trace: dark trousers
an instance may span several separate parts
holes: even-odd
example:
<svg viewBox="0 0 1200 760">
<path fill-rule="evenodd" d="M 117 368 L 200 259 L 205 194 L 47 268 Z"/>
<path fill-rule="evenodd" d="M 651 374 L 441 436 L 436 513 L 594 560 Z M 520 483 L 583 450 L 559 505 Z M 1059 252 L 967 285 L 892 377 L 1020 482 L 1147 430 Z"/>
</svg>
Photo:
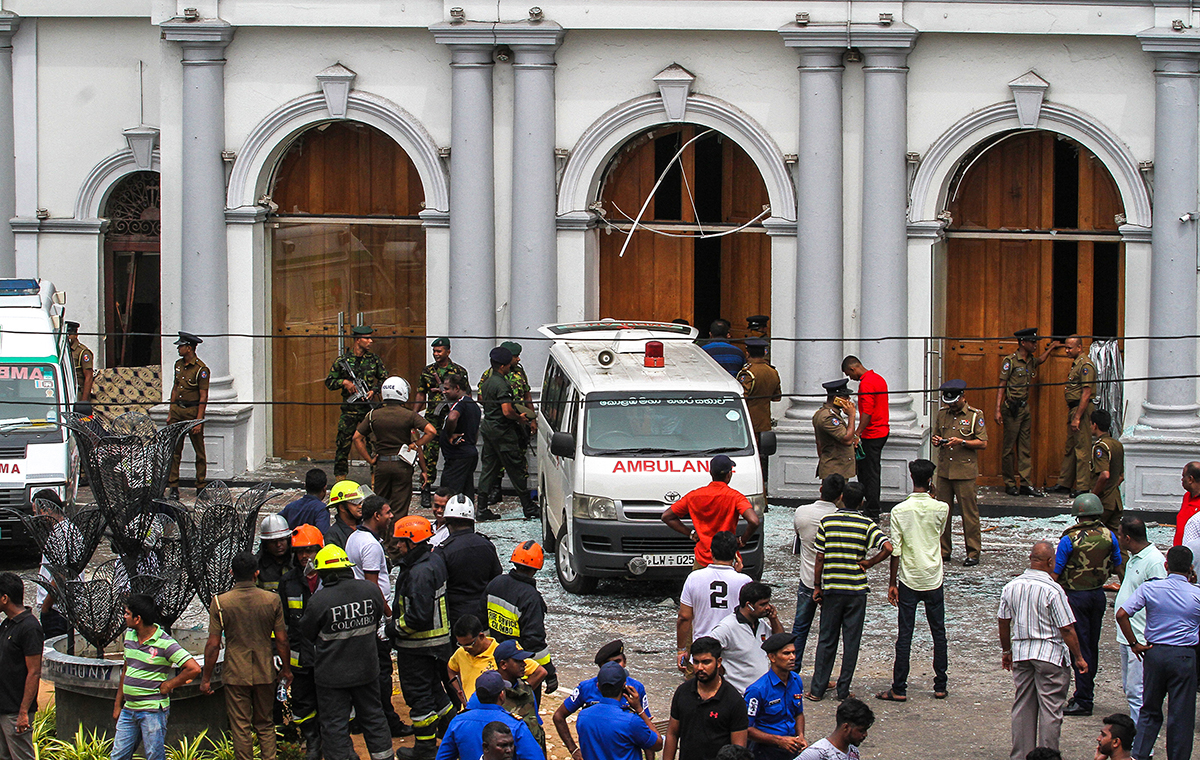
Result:
<svg viewBox="0 0 1200 760">
<path fill-rule="evenodd" d="M 934 691 L 942 692 L 947 689 L 948 651 L 945 621 L 944 586 L 928 591 L 917 591 L 909 588 L 902 582 L 898 582 L 899 597 L 898 604 L 898 629 L 895 651 L 892 690 L 895 695 L 906 695 L 908 677 L 910 669 L 911 642 L 915 624 L 917 603 L 923 603 L 933 642 Z"/>
<path fill-rule="evenodd" d="M 292 670 L 294 678 L 289 695 L 291 709 L 294 723 L 302 724 L 314 720 L 317 714 L 317 688 L 315 684 L 313 668 L 309 667 L 294 667 Z"/>
<path fill-rule="evenodd" d="M 361 729 L 371 760 L 389 760 L 393 757 L 392 740 L 379 700 L 379 691 L 368 683 L 353 687 L 341 688 L 317 686 L 318 715 L 324 760 L 349 760 L 354 754 L 349 725 L 350 715 L 353 708 L 356 722 Z"/>
<path fill-rule="evenodd" d="M 401 686 L 404 699 L 409 708 L 415 739 L 419 741 L 435 741 L 438 719 L 449 713 L 452 707 L 443 685 L 442 675 L 447 671 L 435 651 L 399 648 L 397 652 L 397 662 L 402 671 Z"/>
<path fill-rule="evenodd" d="M 881 467 L 881 454 L 889 436 L 877 438 L 860 440 L 865 456 L 857 461 L 857 478 L 864 489 L 864 513 L 868 516 L 877 521 L 880 515 Z"/>
<path fill-rule="evenodd" d="M 802 672 L 802 661 L 812 623 L 819 605 L 812 599 L 813 589 L 809 588 L 802 581 L 798 583 L 796 612 L 791 633 L 795 636 L 795 665 L 794 670 L 798 673 Z"/>
<path fill-rule="evenodd" d="M 44 637 L 47 639 L 58 636 L 68 634 L 71 629 L 69 621 L 56 608 L 52 607 L 42 613 L 40 620 L 43 630 Z"/>
<path fill-rule="evenodd" d="M 479 458 L 477 454 L 465 458 L 445 459 L 440 487 L 451 488 L 455 493 L 462 494 L 474 500 L 475 495 L 474 474 Z"/>
<path fill-rule="evenodd" d="M 398 735 L 403 724 L 392 703 L 393 687 L 391 649 L 389 642 L 377 639 L 377 648 L 380 669 L 378 677 L 378 689 L 380 700 L 380 705 L 391 735 Z"/>
<path fill-rule="evenodd" d="M 1188 760 L 1192 757 L 1195 723 L 1197 678 L 1196 673 L 1196 653 L 1194 648 L 1154 644 L 1143 656 L 1144 677 L 1143 684 L 1143 701 L 1132 751 L 1134 758 L 1149 758 L 1163 723 L 1163 699 L 1168 699 L 1166 749 L 1167 760 Z"/>
<path fill-rule="evenodd" d="M 795 753 L 789 752 L 779 747 L 763 744 L 751 743 L 753 750 L 755 760 L 793 760 Z"/>
<path fill-rule="evenodd" d="M 1095 677 L 1098 664 L 1098 648 L 1103 625 L 1103 619 L 1107 603 L 1103 588 L 1084 591 L 1066 591 L 1070 606 L 1076 617 L 1075 626 L 1081 652 L 1088 666 L 1087 674 L 1075 670 L 1075 689 L 1072 699 L 1080 706 L 1090 710 L 1093 706 Z"/>
<path fill-rule="evenodd" d="M 495 486 L 498 490 L 503 472 L 507 474 L 512 485 L 519 493 L 525 493 L 528 497 L 527 478 L 527 466 L 524 449 L 520 447 L 516 430 L 504 430 L 485 433 L 481 429 L 480 437 L 482 444 L 482 471 L 479 484 L 479 490 L 488 495 Z"/>
<path fill-rule="evenodd" d="M 866 594 L 825 594 L 821 603 L 820 632 L 815 662 L 814 674 L 810 684 L 810 692 L 816 697 L 823 697 L 831 674 L 840 636 L 843 646 L 841 669 L 836 686 L 838 699 L 843 700 L 848 696 L 852 679 L 856 668 L 865 618 Z"/>
</svg>

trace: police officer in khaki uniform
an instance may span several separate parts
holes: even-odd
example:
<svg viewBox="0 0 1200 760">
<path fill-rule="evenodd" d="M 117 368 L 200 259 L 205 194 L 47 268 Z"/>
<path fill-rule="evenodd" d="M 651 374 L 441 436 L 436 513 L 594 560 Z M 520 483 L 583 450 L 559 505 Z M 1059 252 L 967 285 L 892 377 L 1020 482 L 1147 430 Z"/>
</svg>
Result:
<svg viewBox="0 0 1200 760">
<path fill-rule="evenodd" d="M 1096 369 L 1084 348 L 1082 339 L 1074 334 L 1064 342 L 1066 356 L 1074 360 L 1065 383 L 1065 397 L 1067 404 L 1068 435 L 1058 481 L 1053 492 L 1068 492 L 1073 497 L 1090 490 L 1092 483 L 1090 463 L 1091 436 L 1090 431 L 1090 416 L 1094 408 L 1092 401 L 1095 395 Z"/>
<path fill-rule="evenodd" d="M 93 367 L 94 353 L 78 340 L 79 322 L 67 321 L 66 323 L 70 357 L 76 378 L 77 402 L 81 405 L 90 405 L 91 395 L 94 378 L 94 371 Z"/>
<path fill-rule="evenodd" d="M 827 393 L 827 400 L 817 411 L 812 418 L 819 460 L 816 475 L 821 479 L 835 473 L 840 474 L 848 480 L 856 476 L 855 443 L 855 424 L 856 408 L 850 398 L 847 378 L 822 383 Z M 841 415 L 842 410 L 848 415 L 845 420 Z"/>
<path fill-rule="evenodd" d="M 952 507 L 956 501 L 961 510 L 966 553 L 963 566 L 970 567 L 980 564 L 981 532 L 976 496 L 977 461 L 978 451 L 985 449 L 988 441 L 985 416 L 982 411 L 968 405 L 965 398 L 966 382 L 960 379 L 951 379 L 939 386 L 944 406 L 939 411 L 932 432 L 931 444 L 938 448 L 936 497 Z M 952 522 L 948 519 L 941 538 L 943 560 L 948 560 L 953 553 Z"/>
<path fill-rule="evenodd" d="M 203 342 L 201 338 L 191 333 L 180 331 L 176 343 L 180 357 L 174 365 L 174 382 L 169 401 L 168 424 L 189 420 L 203 420 L 208 399 L 210 378 L 210 372 L 207 366 L 196 354 L 196 346 Z M 203 434 L 203 423 L 193 428 L 188 434 L 195 452 L 195 483 L 197 492 L 205 486 L 207 471 L 207 464 Z M 181 438 L 175 450 L 168 478 L 168 492 L 171 498 L 179 498 L 179 474 L 184 442 Z"/>
<path fill-rule="evenodd" d="M 1124 478 L 1124 459 L 1123 444 L 1111 436 L 1111 415 L 1106 411 L 1101 409 L 1091 412 L 1090 423 L 1091 434 L 1096 440 L 1092 447 L 1091 470 L 1094 480 L 1092 492 L 1100 498 L 1104 510 L 1100 520 L 1107 527 L 1115 532 L 1119 529 L 1123 510 L 1120 488 Z"/>
<path fill-rule="evenodd" d="M 405 406 L 409 396 L 409 384 L 401 378 L 393 376 L 383 382 L 381 392 L 384 406 L 370 411 L 356 429 L 353 436 L 353 444 L 359 456 L 370 463 L 373 469 L 373 490 L 389 504 L 394 517 L 385 536 L 390 539 L 395 520 L 408 515 L 412 494 L 414 468 L 419 460 L 408 461 L 405 456 L 417 456 L 421 448 L 435 436 L 437 431 L 425 418 Z M 373 458 L 369 453 L 367 444 L 370 439 L 376 454 Z M 421 436 L 414 441 L 414 431 Z"/>
<path fill-rule="evenodd" d="M 744 343 L 749 360 L 738 373 L 737 378 L 742 385 L 753 430 L 759 443 L 764 489 L 768 481 L 768 471 L 769 455 L 762 452 L 761 444 L 761 434 L 772 430 L 771 402 L 781 401 L 781 381 L 777 371 L 766 359 L 767 341 L 760 338 L 747 338 Z"/>
<path fill-rule="evenodd" d="M 1032 485 L 1030 388 L 1036 376 L 1038 366 L 1045 362 L 1053 348 L 1053 343 L 1040 355 L 1036 354 L 1038 344 L 1037 327 L 1017 330 L 1014 334 L 1018 339 L 1018 350 L 1006 357 L 1002 362 L 996 398 L 995 422 L 1003 426 L 1002 475 L 1007 494 L 1040 497 L 1045 495 Z M 1019 472 L 1021 481 L 1018 489 L 1016 476 Z"/>
</svg>

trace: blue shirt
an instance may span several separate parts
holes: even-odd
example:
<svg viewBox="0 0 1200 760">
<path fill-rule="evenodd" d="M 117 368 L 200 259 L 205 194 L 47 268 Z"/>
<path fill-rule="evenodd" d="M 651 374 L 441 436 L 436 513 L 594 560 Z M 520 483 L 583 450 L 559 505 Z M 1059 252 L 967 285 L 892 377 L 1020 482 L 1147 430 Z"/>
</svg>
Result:
<svg viewBox="0 0 1200 760">
<path fill-rule="evenodd" d="M 747 705 L 748 725 L 766 733 L 779 736 L 796 736 L 796 716 L 803 713 L 803 682 L 795 673 L 789 673 L 787 681 L 781 681 L 772 668 L 747 688 L 744 695 Z"/>
<path fill-rule="evenodd" d="M 736 377 L 738 373 L 746 363 L 746 356 L 741 349 L 728 342 L 721 340 L 713 340 L 703 345 L 702 349 L 721 365 L 732 376 Z"/>
<path fill-rule="evenodd" d="M 452 719 L 437 750 L 436 760 L 479 760 L 483 753 L 482 735 L 484 727 L 490 722 L 498 721 L 506 725 L 512 731 L 515 741 L 515 760 L 545 760 L 545 755 L 525 722 L 513 716 L 497 704 L 481 704 L 476 701 L 466 711 L 458 714 Z"/>
<path fill-rule="evenodd" d="M 286 505 L 279 513 L 293 530 L 303 524 L 311 524 L 318 528 L 323 534 L 330 528 L 330 517 L 328 507 L 322 500 L 311 494 L 305 494 L 304 496 Z"/>
<path fill-rule="evenodd" d="M 572 692 L 563 703 L 568 716 L 581 708 L 588 707 L 599 703 L 603 698 L 600 693 L 596 678 L 591 678 L 580 683 Z M 640 698 L 643 709 L 647 715 L 652 717 L 645 688 L 640 682 L 631 677 L 627 677 L 627 684 L 633 686 Z M 630 709 L 626 707 L 622 709 Z"/>
<path fill-rule="evenodd" d="M 640 750 L 653 748 L 659 737 L 641 717 L 624 709 L 617 700 L 601 697 L 599 701 L 581 712 L 576 725 L 582 755 L 589 760 L 639 760 L 641 756 Z"/>
<path fill-rule="evenodd" d="M 1056 553 L 1054 571 L 1057 574 L 1062 573 L 1069 559 L 1074 547 L 1072 542 L 1069 536 L 1062 536 L 1057 546 Z M 1110 529 L 1109 536 L 1113 547 L 1112 556 L 1112 561 L 1114 570 L 1122 564 L 1122 559 L 1119 541 L 1115 534 Z"/>
<path fill-rule="evenodd" d="M 1183 576 L 1177 573 L 1171 573 L 1163 580 L 1149 580 L 1140 585 L 1129 600 L 1121 606 L 1131 616 L 1145 607 L 1147 611 L 1145 634 L 1146 641 L 1152 645 L 1192 647 L 1200 643 L 1200 588 L 1192 584 Z"/>
</svg>

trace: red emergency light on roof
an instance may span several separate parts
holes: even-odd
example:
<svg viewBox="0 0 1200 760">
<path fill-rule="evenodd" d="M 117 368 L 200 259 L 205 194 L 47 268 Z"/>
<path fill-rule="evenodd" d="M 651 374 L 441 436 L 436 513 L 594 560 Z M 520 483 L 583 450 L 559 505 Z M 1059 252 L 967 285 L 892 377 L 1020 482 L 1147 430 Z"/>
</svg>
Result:
<svg viewBox="0 0 1200 760">
<path fill-rule="evenodd" d="M 645 345 L 645 350 L 644 367 L 660 368 L 664 367 L 664 352 L 662 341 L 647 341 Z"/>
</svg>

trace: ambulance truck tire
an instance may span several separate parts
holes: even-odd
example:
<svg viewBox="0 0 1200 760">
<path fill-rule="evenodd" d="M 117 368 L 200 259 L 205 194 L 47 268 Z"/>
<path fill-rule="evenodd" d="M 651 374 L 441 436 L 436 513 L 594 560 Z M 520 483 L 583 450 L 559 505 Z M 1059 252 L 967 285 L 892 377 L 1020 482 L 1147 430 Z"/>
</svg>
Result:
<svg viewBox="0 0 1200 760">
<path fill-rule="evenodd" d="M 569 549 L 569 537 L 567 521 L 571 517 L 564 515 L 564 524 L 555 542 L 556 573 L 563 588 L 570 593 L 580 595 L 592 594 L 598 585 L 598 579 L 594 577 L 587 577 L 579 574 L 571 564 L 571 559 Z"/>
</svg>

